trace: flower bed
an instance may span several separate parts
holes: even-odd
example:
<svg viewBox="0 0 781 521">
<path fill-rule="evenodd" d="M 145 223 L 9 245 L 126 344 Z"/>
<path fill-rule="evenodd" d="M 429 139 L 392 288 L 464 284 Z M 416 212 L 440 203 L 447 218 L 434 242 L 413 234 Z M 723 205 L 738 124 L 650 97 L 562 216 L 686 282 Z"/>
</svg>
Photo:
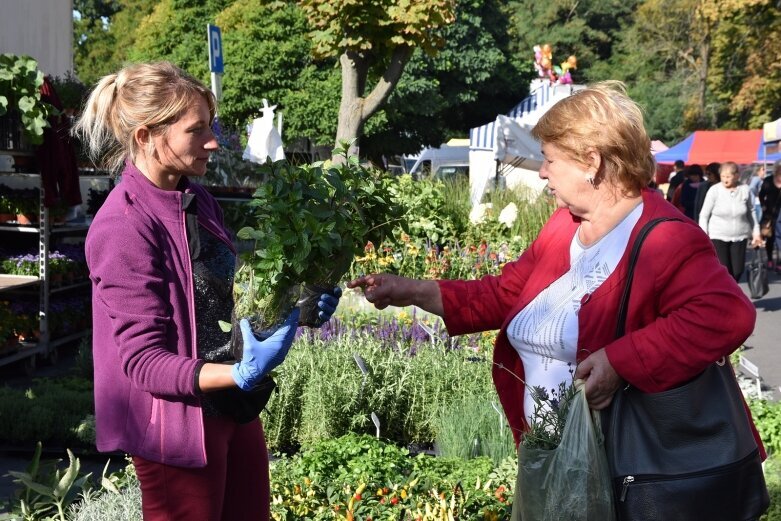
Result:
<svg viewBox="0 0 781 521">
<path fill-rule="evenodd" d="M 491 359 L 483 354 L 493 338 L 478 334 L 451 340 L 437 322 L 426 325 L 409 317 L 400 318 L 367 314 L 354 316 L 345 322 L 334 319 L 320 330 L 299 330 L 299 337 L 277 374 L 278 392 L 274 394 L 263 416 L 264 428 L 269 446 L 276 450 L 291 450 L 352 432 L 373 434 L 376 430 L 370 416 L 373 411 L 381 423 L 381 437 L 402 445 L 430 445 L 436 438 L 436 421 L 439 412 L 467 396 L 496 396 L 490 380 Z M 360 356 L 366 375 L 358 366 L 356 355 Z"/>
</svg>

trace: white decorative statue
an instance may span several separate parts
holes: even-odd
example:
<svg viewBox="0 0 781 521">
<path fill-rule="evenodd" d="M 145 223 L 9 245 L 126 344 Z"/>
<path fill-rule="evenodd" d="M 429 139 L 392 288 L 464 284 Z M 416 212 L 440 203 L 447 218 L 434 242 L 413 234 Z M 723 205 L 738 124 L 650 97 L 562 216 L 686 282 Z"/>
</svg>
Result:
<svg viewBox="0 0 781 521">
<path fill-rule="evenodd" d="M 261 164 L 265 163 L 269 157 L 273 161 L 285 159 L 282 140 L 278 129 L 274 127 L 274 111 L 277 105 L 269 106 L 267 100 L 263 98 L 263 108 L 260 109 L 262 114 L 260 118 L 254 119 L 252 123 L 248 128 L 248 143 L 243 153 L 243 159 L 252 161 Z"/>
</svg>

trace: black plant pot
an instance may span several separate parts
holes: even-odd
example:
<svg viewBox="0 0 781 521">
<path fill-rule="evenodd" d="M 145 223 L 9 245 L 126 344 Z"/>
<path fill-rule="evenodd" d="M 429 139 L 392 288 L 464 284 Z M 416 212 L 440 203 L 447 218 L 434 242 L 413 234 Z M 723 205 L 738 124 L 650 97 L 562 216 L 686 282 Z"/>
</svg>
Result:
<svg viewBox="0 0 781 521">
<path fill-rule="evenodd" d="M 273 324 L 261 324 L 256 317 L 250 317 L 249 319 L 255 338 L 260 341 L 266 340 L 276 332 L 282 325 L 292 310 L 292 306 L 283 312 Z M 234 312 L 232 316 L 231 341 L 231 352 L 234 358 L 239 362 L 243 357 L 243 338 L 239 322 L 241 317 L 236 317 Z"/>
<path fill-rule="evenodd" d="M 322 294 L 333 294 L 334 286 L 327 287 L 313 284 L 307 284 L 303 286 L 300 299 L 297 304 L 300 310 L 299 323 L 300 326 L 315 327 L 319 327 L 322 323 L 318 316 L 320 310 L 318 303 Z"/>
</svg>

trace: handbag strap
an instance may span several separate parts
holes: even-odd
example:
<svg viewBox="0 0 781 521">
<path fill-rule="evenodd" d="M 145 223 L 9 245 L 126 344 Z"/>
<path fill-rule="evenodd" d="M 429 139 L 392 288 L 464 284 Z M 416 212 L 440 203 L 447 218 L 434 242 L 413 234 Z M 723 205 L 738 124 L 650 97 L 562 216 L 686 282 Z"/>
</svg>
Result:
<svg viewBox="0 0 781 521">
<path fill-rule="evenodd" d="M 670 217 L 663 217 L 654 219 L 645 224 L 639 233 L 633 245 L 629 260 L 627 278 L 623 293 L 620 301 L 618 319 L 616 327 L 615 338 L 623 337 L 625 333 L 628 305 L 635 268 L 640 249 L 647 236 L 654 227 L 663 222 L 670 221 L 682 221 L 681 219 Z"/>
</svg>

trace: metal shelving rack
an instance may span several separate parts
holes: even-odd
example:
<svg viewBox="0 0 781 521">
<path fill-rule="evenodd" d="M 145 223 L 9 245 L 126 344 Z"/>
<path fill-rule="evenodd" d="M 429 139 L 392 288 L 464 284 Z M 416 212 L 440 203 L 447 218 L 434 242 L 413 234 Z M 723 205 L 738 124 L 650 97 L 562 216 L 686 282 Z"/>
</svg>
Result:
<svg viewBox="0 0 781 521">
<path fill-rule="evenodd" d="M 87 232 L 89 225 L 72 225 L 52 226 L 48 209 L 44 204 L 44 190 L 39 173 L 6 173 L 0 175 L 29 177 L 37 177 L 39 192 L 39 226 L 7 225 L 0 225 L 0 232 L 38 233 L 39 274 L 38 278 L 10 275 L 0 275 L 0 293 L 23 288 L 38 284 L 39 288 L 39 340 L 35 343 L 22 342 L 17 350 L 5 355 L 0 355 L 0 367 L 23 359 L 25 372 L 31 373 L 35 370 L 37 356 L 42 356 L 52 363 L 57 363 L 57 349 L 60 345 L 92 333 L 90 328 L 56 339 L 51 339 L 49 327 L 49 306 L 51 294 L 76 288 L 89 286 L 87 281 L 51 290 L 48 260 L 52 235 L 62 235 Z M 2 151 L 4 153 L 21 154 L 14 151 Z"/>
</svg>

